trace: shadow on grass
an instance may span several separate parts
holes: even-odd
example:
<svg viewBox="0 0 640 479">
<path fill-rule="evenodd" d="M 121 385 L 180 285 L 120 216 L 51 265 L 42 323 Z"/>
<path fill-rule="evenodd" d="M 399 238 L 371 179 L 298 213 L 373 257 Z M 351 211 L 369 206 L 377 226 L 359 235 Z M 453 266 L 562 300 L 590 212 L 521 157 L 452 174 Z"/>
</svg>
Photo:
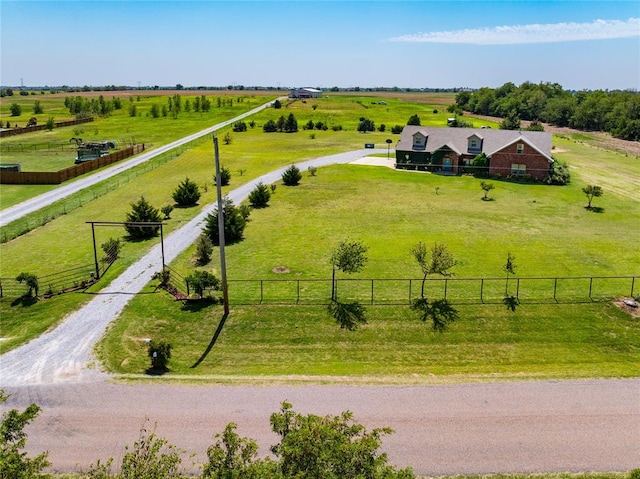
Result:
<svg viewBox="0 0 640 479">
<path fill-rule="evenodd" d="M 170 371 L 170 369 L 169 368 L 159 369 L 154 368 L 150 367 L 152 368 L 148 368 L 145 370 L 145 374 L 152 376 L 161 376 Z"/>
<path fill-rule="evenodd" d="M 206 298 L 198 299 L 195 300 L 191 299 L 187 300 L 183 303 L 182 310 L 192 312 L 198 312 L 210 306 L 218 304 L 222 304 L 221 299 L 210 297 Z"/>
<path fill-rule="evenodd" d="M 213 347 L 222 331 L 228 315 L 226 312 L 222 317 L 214 334 L 209 344 L 203 353 L 200 357 L 190 368 L 195 368 L 206 358 Z"/>
<path fill-rule="evenodd" d="M 17 298 L 11 302 L 11 306 L 14 307 L 18 306 L 27 307 L 31 306 L 36 303 L 38 302 L 38 298 L 34 296 L 24 295 L 22 296 Z"/>
<path fill-rule="evenodd" d="M 590 207 L 585 207 L 586 210 L 596 213 L 604 213 L 605 209 L 602 207 L 592 206 Z"/>
</svg>

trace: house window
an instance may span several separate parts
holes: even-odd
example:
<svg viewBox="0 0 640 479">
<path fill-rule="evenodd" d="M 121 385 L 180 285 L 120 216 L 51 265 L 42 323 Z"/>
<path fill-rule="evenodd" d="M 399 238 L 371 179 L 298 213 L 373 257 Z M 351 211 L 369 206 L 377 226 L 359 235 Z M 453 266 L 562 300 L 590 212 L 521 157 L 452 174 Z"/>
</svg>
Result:
<svg viewBox="0 0 640 479">
<path fill-rule="evenodd" d="M 524 152 L 524 144 L 520 143 L 518 144 L 517 145 L 517 153 L 521 154 L 522 153 Z"/>
<path fill-rule="evenodd" d="M 426 137 L 425 137 L 421 135 L 415 135 L 413 139 L 413 146 L 417 148 L 424 148 L 426 144 Z"/>
<path fill-rule="evenodd" d="M 471 136 L 473 137 L 468 138 L 468 152 L 471 153 L 480 153 L 482 148 L 482 143 L 481 139 L 475 136 Z"/>
<path fill-rule="evenodd" d="M 514 176 L 524 176 L 526 173 L 526 165 L 524 164 L 512 164 L 511 167 L 511 175 Z"/>
</svg>

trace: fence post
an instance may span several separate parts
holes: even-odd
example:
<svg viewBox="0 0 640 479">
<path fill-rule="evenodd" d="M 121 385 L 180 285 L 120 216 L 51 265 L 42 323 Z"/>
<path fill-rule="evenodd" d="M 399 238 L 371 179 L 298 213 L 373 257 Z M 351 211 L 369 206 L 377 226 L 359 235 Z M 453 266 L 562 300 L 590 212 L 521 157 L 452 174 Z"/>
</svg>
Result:
<svg viewBox="0 0 640 479">
<path fill-rule="evenodd" d="M 409 295 L 408 299 L 409 305 L 411 305 L 412 293 L 412 281 L 413 280 L 409 279 L 409 290 L 408 288 Z"/>
<path fill-rule="evenodd" d="M 516 297 L 517 298 L 519 299 L 519 292 L 520 278 L 517 278 L 517 282 Z"/>
<path fill-rule="evenodd" d="M 589 297 L 592 301 L 592 289 L 593 277 L 590 277 L 589 295 Z"/>
<path fill-rule="evenodd" d="M 631 290 L 630 297 L 633 298 L 634 296 L 634 292 L 635 276 L 633 276 L 632 279 L 631 286 Z"/>
<path fill-rule="evenodd" d="M 373 306 L 374 302 L 374 279 L 371 279 L 371 303 Z"/>
<path fill-rule="evenodd" d="M 481 279 L 480 297 L 482 303 L 484 304 L 483 295 L 483 290 L 484 278 Z"/>
<path fill-rule="evenodd" d="M 447 297 L 447 291 L 448 279 L 445 278 L 444 283 L 444 298 L 446 301 Z"/>
<path fill-rule="evenodd" d="M 557 282 L 558 278 L 554 278 L 554 300 L 557 302 L 556 294 L 557 290 Z"/>
<path fill-rule="evenodd" d="M 260 304 L 264 303 L 263 302 L 263 280 L 260 280 Z"/>
</svg>

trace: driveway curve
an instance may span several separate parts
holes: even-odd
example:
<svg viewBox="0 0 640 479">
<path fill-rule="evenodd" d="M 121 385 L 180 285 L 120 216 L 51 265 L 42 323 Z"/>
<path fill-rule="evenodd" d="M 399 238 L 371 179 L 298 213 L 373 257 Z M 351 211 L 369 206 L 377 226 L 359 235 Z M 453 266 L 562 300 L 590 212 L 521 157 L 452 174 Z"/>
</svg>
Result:
<svg viewBox="0 0 640 479">
<path fill-rule="evenodd" d="M 79 310 L 69 315 L 59 326 L 24 345 L 0 356 L 0 384 L 4 386 L 90 380 L 94 378 L 102 379 L 102 374 L 86 366 L 93 360 L 91 356 L 92 350 L 110 322 L 117 318 L 131 298 L 148 284 L 154 273 L 161 269 L 161 245 L 157 244 L 143 257 L 131 266 Z M 166 237 L 164 243 L 165 260 L 168 264 L 197 239 L 203 227 L 206 216 L 217 208 L 215 203 L 206 206 L 194 219 Z M 386 149 L 362 149 L 306 161 L 296 165 L 303 171 L 312 165 L 317 167 L 339 163 L 349 163 L 372 153 L 387 153 Z M 231 191 L 228 195 L 236 205 L 245 200 L 259 182 L 269 184 L 279 180 L 287 166 L 261 176 Z"/>
</svg>

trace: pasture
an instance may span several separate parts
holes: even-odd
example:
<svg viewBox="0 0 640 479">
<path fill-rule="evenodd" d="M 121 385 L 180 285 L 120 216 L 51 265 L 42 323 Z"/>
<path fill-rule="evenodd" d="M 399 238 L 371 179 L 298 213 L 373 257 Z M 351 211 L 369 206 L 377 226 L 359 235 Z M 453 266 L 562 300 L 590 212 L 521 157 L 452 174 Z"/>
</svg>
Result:
<svg viewBox="0 0 640 479">
<path fill-rule="evenodd" d="M 495 181 L 494 202 L 481 201 L 480 180 L 469 176 L 452 177 L 358 165 L 328 166 L 312 177 L 306 171 L 299 187 L 289 188 L 279 184 L 268 208 L 253 211 L 242 242 L 227 247 L 229 279 L 329 279 L 331 271 L 327 257 L 340 239 L 361 239 L 369 248 L 367 266 L 356 278 L 418 278 L 421 272 L 408 250 L 420 240 L 430 246 L 436 241 L 446 243 L 458 262 L 454 270 L 457 277 L 499 277 L 508 252 L 516 256 L 517 276 L 637 275 L 640 256 L 636 224 L 640 214 L 639 190 L 628 185 L 640 179 L 640 169 L 635 158 L 555 137 L 556 156 L 572 165 L 572 185 L 562 187 Z M 190 368 L 208 345 L 222 315 L 219 306 L 182 306 L 152 284 L 146 294 L 136 297 L 101 342 L 100 356 L 110 370 L 128 374 L 142 373 L 148 364 L 143 338 L 167 339 L 173 346 L 172 375 L 227 381 L 292 374 L 316 377 L 345 376 L 348 380 L 406 382 L 516 378 L 637 376 L 639 323 L 608 303 L 561 304 L 524 302 L 514 314 L 499 304 L 455 304 L 461 316 L 444 334 L 435 333 L 405 306 L 370 306 L 367 311 L 369 323 L 353 333 L 339 329 L 322 306 L 246 305 L 232 302 L 232 313 L 210 355 L 195 369 Z M 231 189 L 280 166 L 341 151 L 361 148 L 365 142 L 382 146 L 387 138 L 398 139 L 387 131 L 362 134 L 354 130 L 361 116 L 390 127 L 417 113 L 425 126 L 446 123 L 446 104 L 439 95 L 421 104 L 387 95 L 383 106 L 376 97 L 331 95 L 323 99 L 292 102 L 279 111 L 269 110 L 252 117 L 257 126 L 241 133 L 230 132 L 230 144 L 221 143 L 221 163 L 232 171 Z M 170 202 L 171 191 L 187 175 L 202 187 L 201 206 L 214 200 L 212 145 L 206 141 L 180 155 L 123 181 L 109 191 L 98 191 L 80 207 L 1 247 L 0 277 L 7 278 L 26 270 L 42 274 L 93 261 L 88 220 L 120 221 L 141 193 L 157 208 Z M 85 294 L 72 293 L 30 305 L 0 301 L 3 320 L 0 347 L 5 351 L 54 325 L 88 298 Z M 103 281 L 88 292 L 96 291 L 148 249 L 152 242 L 126 243 L 122 256 Z M 261 124 L 291 112 L 297 117 L 300 132 L 263 134 Z M 605 196 L 596 200 L 603 213 L 587 212 L 581 186 L 591 182 L 604 182 Z M 166 227 L 168 233 L 195 215 L 201 208 L 175 209 Z M 192 246 L 170 266 L 185 275 L 194 270 Z M 342 126 L 342 131 L 301 130 L 307 120 Z M 98 243 L 125 231 L 101 232 Z M 206 270 L 218 274 L 217 252 Z M 279 266 L 289 270 L 285 275 L 273 271 Z M 492 124 L 487 120 L 473 120 L 475 125 Z M 218 133 L 221 139 L 230 128 Z"/>
</svg>

